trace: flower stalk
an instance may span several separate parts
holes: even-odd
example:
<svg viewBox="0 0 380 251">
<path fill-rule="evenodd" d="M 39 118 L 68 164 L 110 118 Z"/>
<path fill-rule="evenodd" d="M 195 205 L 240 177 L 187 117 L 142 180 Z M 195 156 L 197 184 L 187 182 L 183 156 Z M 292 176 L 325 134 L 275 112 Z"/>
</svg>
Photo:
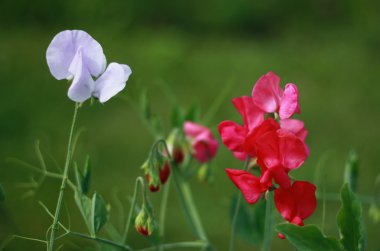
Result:
<svg viewBox="0 0 380 251">
<path fill-rule="evenodd" d="M 65 163 L 60 190 L 55 212 L 51 231 L 50 235 L 50 239 L 48 241 L 47 250 L 49 251 L 53 251 L 54 249 L 54 244 L 56 232 L 58 231 L 59 225 L 59 219 L 61 211 L 64 195 L 66 189 L 66 185 L 68 181 L 68 173 L 72 155 L 72 142 L 73 134 L 77 117 L 78 112 L 80 105 L 80 103 L 76 103 L 75 106 L 74 113 L 72 121 L 70 130 L 68 143 L 67 152 Z"/>
</svg>

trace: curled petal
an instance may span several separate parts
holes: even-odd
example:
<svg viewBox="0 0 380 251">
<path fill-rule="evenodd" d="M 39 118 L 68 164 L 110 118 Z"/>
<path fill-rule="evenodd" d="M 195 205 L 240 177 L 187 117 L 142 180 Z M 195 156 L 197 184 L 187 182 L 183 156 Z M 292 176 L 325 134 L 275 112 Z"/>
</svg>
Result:
<svg viewBox="0 0 380 251">
<path fill-rule="evenodd" d="M 260 183 L 260 178 L 256 177 L 250 173 L 245 171 L 233 169 L 226 169 L 227 174 L 231 180 L 237 187 L 242 193 L 247 202 L 250 204 L 257 202 L 263 192 L 264 192 L 269 188 Z"/>
<path fill-rule="evenodd" d="M 284 219 L 294 224 L 302 226 L 305 219 L 309 217 L 313 213 L 316 208 L 316 198 L 315 194 L 316 188 L 313 184 L 303 181 L 295 181 L 291 187 L 287 189 L 281 187 L 275 190 L 274 195 L 274 199 L 276 207 Z"/>
<path fill-rule="evenodd" d="M 95 85 L 95 90 L 93 95 L 98 98 L 101 103 L 103 103 L 107 101 L 121 91 L 125 86 L 128 79 L 132 72 L 131 71 L 130 66 L 116 63 L 110 63 L 105 72 L 96 80 Z"/>
<path fill-rule="evenodd" d="M 234 122 L 230 121 L 223 121 L 218 125 L 218 129 L 223 143 L 228 149 L 232 151 L 237 158 L 243 160 L 245 159 L 244 143 L 247 133 L 247 129 L 244 127 L 239 125 Z"/>
<path fill-rule="evenodd" d="M 75 68 L 74 77 L 72 83 L 68 91 L 68 97 L 72 100 L 76 102 L 83 102 L 89 98 L 91 97 L 93 91 L 94 83 L 94 82 L 90 74 L 87 69 L 83 66 L 83 60 L 81 51 L 79 50 L 73 61 L 75 65 L 74 70 Z"/>
<path fill-rule="evenodd" d="M 296 136 L 294 134 L 283 129 L 280 129 L 277 131 L 279 139 L 279 147 L 281 158 L 281 162 L 282 166 L 288 169 L 293 169 L 297 168 L 302 165 L 308 156 L 308 151 L 303 141 Z"/>
<path fill-rule="evenodd" d="M 276 75 L 272 71 L 261 77 L 256 83 L 252 91 L 252 96 L 254 104 L 264 111 L 270 113 L 277 111 L 280 105 L 281 99 L 283 95 L 283 91 L 280 86 L 280 78 Z"/>
<path fill-rule="evenodd" d="M 296 85 L 292 84 L 287 84 L 284 91 L 279 110 L 279 115 L 281 119 L 285 119 L 289 118 L 295 113 L 300 113 L 300 109 L 298 97 L 298 90 Z"/>
<path fill-rule="evenodd" d="M 264 112 L 254 104 L 252 98 L 247 96 L 243 96 L 243 97 L 234 98 L 232 101 L 235 107 L 242 117 L 244 122 L 244 125 L 250 130 L 254 129 L 262 123 L 264 119 Z"/>
<path fill-rule="evenodd" d="M 279 148 L 279 139 L 276 131 L 273 131 L 266 133 L 260 137 L 256 140 L 256 145 L 257 155 L 258 161 L 264 165 L 269 169 L 274 168 L 280 165 L 281 163 L 281 158 Z"/>
<path fill-rule="evenodd" d="M 69 70 L 71 64 L 79 49 L 82 51 L 82 68 L 86 68 L 90 75 L 97 77 L 104 71 L 106 64 L 106 60 L 102 48 L 99 43 L 95 40 L 86 32 L 78 30 L 67 30 L 59 33 L 54 37 L 47 50 L 46 57 L 49 68 L 54 77 L 59 80 L 72 78 L 76 71 L 78 70 L 74 69 Z"/>
</svg>

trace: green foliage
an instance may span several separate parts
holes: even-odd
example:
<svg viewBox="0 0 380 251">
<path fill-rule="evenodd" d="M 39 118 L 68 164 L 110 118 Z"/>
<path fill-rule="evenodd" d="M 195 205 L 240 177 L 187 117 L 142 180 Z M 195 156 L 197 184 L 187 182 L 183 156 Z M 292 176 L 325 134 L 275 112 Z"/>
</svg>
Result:
<svg viewBox="0 0 380 251">
<path fill-rule="evenodd" d="M 172 109 L 171 116 L 171 123 L 173 128 L 181 128 L 184 120 L 184 116 L 181 109 L 178 105 L 174 105 Z"/>
<path fill-rule="evenodd" d="M 351 190 L 355 192 L 357 188 L 357 184 L 359 168 L 359 160 L 358 156 L 356 152 L 352 150 L 349 154 L 349 155 L 346 162 L 345 168 L 344 179 L 345 184 L 346 182 L 350 186 Z"/>
<path fill-rule="evenodd" d="M 364 229 L 362 221 L 362 208 L 360 202 L 353 192 L 352 192 L 348 183 L 345 183 L 341 191 L 341 196 L 342 206 L 338 213 L 337 218 L 337 222 L 340 230 L 341 238 L 342 236 L 341 242 L 347 251 L 356 251 L 365 250 L 365 244 Z"/>
<path fill-rule="evenodd" d="M 94 232 L 95 233 L 99 232 L 100 230 L 107 221 L 108 217 L 108 212 L 104 201 L 100 195 L 96 193 L 95 192 L 92 198 L 91 217 L 92 224 Z"/>
<path fill-rule="evenodd" d="M 91 162 L 89 156 L 87 156 L 83 173 L 81 171 L 78 167 L 79 166 L 75 165 L 75 171 L 76 183 L 77 187 L 83 195 L 84 194 L 88 194 L 90 188 L 90 184 L 92 168 Z"/>
<path fill-rule="evenodd" d="M 5 199 L 5 192 L 2 185 L 0 183 L 0 202 L 3 202 Z"/>
<path fill-rule="evenodd" d="M 256 246 L 261 246 L 264 236 L 265 211 L 266 207 L 266 200 L 261 200 L 253 206 L 247 204 L 245 200 L 241 200 L 240 207 L 236 223 L 236 232 L 239 237 L 250 244 Z M 230 212 L 230 216 L 232 220 L 234 212 L 235 207 L 238 200 L 237 196 L 234 196 L 231 201 Z"/>
<path fill-rule="evenodd" d="M 324 236 L 324 234 L 320 231 L 318 227 L 314 225 L 308 225 L 302 227 L 287 223 L 278 225 L 277 224 L 276 230 L 284 235 L 289 242 L 298 250 L 307 251 L 335 251 L 344 250 L 341 245 L 336 239 Z"/>
<path fill-rule="evenodd" d="M 107 221 L 108 217 L 108 212 L 104 201 L 100 195 L 94 192 L 92 199 L 83 194 L 76 190 L 75 195 L 75 201 L 80 211 L 88 229 L 91 236 L 95 237 L 96 235 Z"/>
</svg>

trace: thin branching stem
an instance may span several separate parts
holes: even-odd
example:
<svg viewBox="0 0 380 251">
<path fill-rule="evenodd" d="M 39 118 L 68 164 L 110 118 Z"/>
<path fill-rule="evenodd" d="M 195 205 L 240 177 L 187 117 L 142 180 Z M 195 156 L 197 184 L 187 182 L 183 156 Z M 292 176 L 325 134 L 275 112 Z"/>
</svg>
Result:
<svg viewBox="0 0 380 251">
<path fill-rule="evenodd" d="M 162 250 L 168 250 L 173 249 L 177 250 L 180 248 L 205 248 L 209 245 L 207 242 L 203 241 L 191 241 L 189 242 L 181 242 L 173 243 L 163 244 L 160 246 L 164 249 Z M 156 249 L 156 247 L 148 247 L 150 248 L 139 249 L 135 251 L 155 251 Z"/>
<path fill-rule="evenodd" d="M 164 242 L 165 228 L 165 221 L 166 217 L 167 205 L 169 195 L 171 179 L 169 177 L 164 188 L 160 208 L 159 227 L 159 234 L 161 243 L 163 240 Z M 160 251 L 162 251 L 164 246 L 160 245 L 159 248 Z"/>
<path fill-rule="evenodd" d="M 71 159 L 72 155 L 72 141 L 74 130 L 76 120 L 78 111 L 80 104 L 76 102 L 75 106 L 74 113 L 70 130 L 68 143 L 66 159 L 64 169 L 61 186 L 56 208 L 50 236 L 50 238 L 48 241 L 48 251 L 53 251 L 54 247 L 55 235 L 58 229 L 58 224 L 62 206 L 65 191 L 68 178 L 68 173 Z"/>
</svg>

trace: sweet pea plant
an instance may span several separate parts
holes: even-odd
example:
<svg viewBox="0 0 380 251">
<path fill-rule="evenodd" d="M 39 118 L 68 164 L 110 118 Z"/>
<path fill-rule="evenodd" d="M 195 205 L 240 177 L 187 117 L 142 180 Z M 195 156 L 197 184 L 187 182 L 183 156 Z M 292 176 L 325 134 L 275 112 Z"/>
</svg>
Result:
<svg viewBox="0 0 380 251">
<path fill-rule="evenodd" d="M 72 157 L 80 134 L 76 132 L 76 120 L 80 109 L 87 101 L 104 103 L 124 89 L 132 71 L 128 65 L 116 63 L 107 64 L 101 45 L 86 32 L 78 30 L 67 30 L 56 35 L 48 47 L 46 57 L 51 74 L 58 80 L 67 79 L 70 84 L 67 95 L 76 104 L 69 134 L 66 159 L 61 174 L 49 170 L 37 143 L 36 152 L 40 162 L 40 167 L 15 159 L 8 159 L 41 174 L 41 179 L 34 181 L 35 188 L 41 185 L 46 177 L 56 179 L 61 182 L 55 207 L 51 208 L 40 202 L 41 206 L 51 218 L 51 224 L 44 239 L 13 235 L 3 243 L 2 248 L 6 247 L 12 239 L 18 238 L 39 242 L 49 251 L 57 250 L 63 247 L 66 236 L 73 236 L 94 242 L 92 249 L 107 250 L 182 250 L 186 248 L 211 251 L 216 250 L 207 236 L 193 200 L 189 180 L 194 176 L 205 182 L 213 181 L 213 169 L 211 163 L 218 151 L 219 143 L 211 129 L 198 122 L 197 110 L 193 107 L 185 115 L 176 107 L 173 111 L 173 127 L 167 136 L 156 125 L 157 118 L 151 113 L 146 95 L 141 106 L 125 96 L 121 97 L 129 102 L 141 116 L 145 124 L 156 140 L 153 144 L 145 162 L 141 164 L 141 176 L 136 178 L 134 193 L 131 197 L 129 213 L 120 230 L 108 220 L 112 211 L 101 195 L 95 192 L 90 196 L 91 162 L 89 157 L 82 169 Z M 325 204 L 327 193 L 318 191 L 317 186 L 308 181 L 297 180 L 290 172 L 301 167 L 310 154 L 306 141 L 308 132 L 303 121 L 293 117 L 300 112 L 299 95 L 297 85 L 290 83 L 281 88 L 280 79 L 275 73 L 270 72 L 260 77 L 253 87 L 251 95 L 234 98 L 232 102 L 243 121 L 242 125 L 231 121 L 223 121 L 218 126 L 221 141 L 232 152 L 234 157 L 244 162 L 243 169 L 225 168 L 227 176 L 240 191 L 237 197 L 232 200 L 231 229 L 230 245 L 221 250 L 235 250 L 235 235 L 240 236 L 263 250 L 269 250 L 273 233 L 277 232 L 279 238 L 289 242 L 298 250 L 365 250 L 366 240 L 362 216 L 361 198 L 355 194 L 357 170 L 357 157 L 353 153 L 348 160 L 345 175 L 345 183 L 341 191 L 342 206 L 336 216 L 341 238 L 326 237 L 317 225 L 304 225 L 304 221 L 315 212 L 318 198 Z M 165 217 L 171 182 L 174 183 L 181 207 L 197 241 L 165 243 Z M 74 231 L 61 218 L 65 195 L 70 192 L 87 228 L 85 233 Z M 151 247 L 136 249 L 130 237 L 130 228 L 133 223 L 136 232 L 146 237 Z M 370 198 L 372 218 L 380 218 L 376 199 Z M 149 200 L 151 193 L 163 193 L 159 208 Z M 275 218 L 273 204 L 286 223 L 281 219 L 274 228 Z M 105 235 L 98 233 L 103 228 Z"/>
</svg>

